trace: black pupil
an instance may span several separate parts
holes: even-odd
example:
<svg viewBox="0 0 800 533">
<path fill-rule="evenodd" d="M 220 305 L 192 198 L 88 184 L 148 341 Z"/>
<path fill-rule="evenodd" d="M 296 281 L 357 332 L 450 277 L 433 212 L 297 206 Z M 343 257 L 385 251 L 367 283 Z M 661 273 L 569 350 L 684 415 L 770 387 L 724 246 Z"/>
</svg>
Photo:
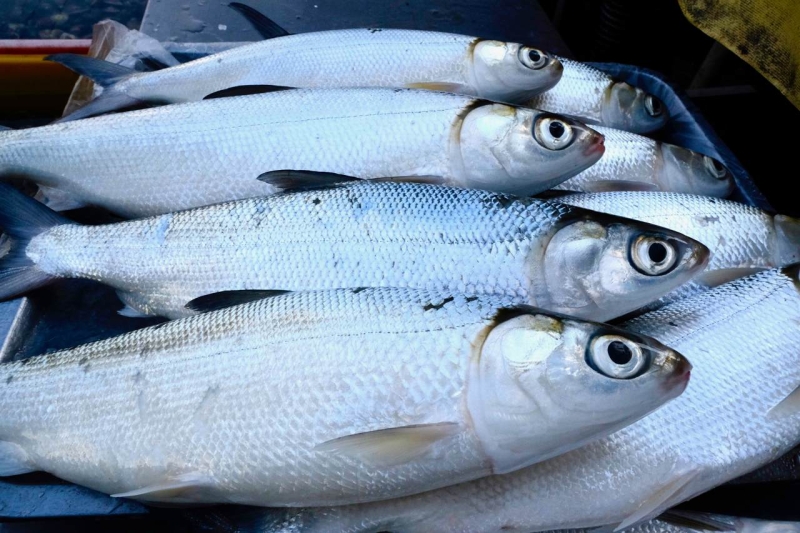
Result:
<svg viewBox="0 0 800 533">
<path fill-rule="evenodd" d="M 565 128 L 562 123 L 553 121 L 549 126 L 549 131 L 552 136 L 557 139 L 561 138 L 565 132 Z"/>
<path fill-rule="evenodd" d="M 719 161 L 712 159 L 712 164 L 717 173 L 722 173 L 726 170 L 725 169 L 721 163 Z"/>
<path fill-rule="evenodd" d="M 651 97 L 651 105 L 653 113 L 653 114 L 658 115 L 661 113 L 661 103 L 657 98 L 653 97 Z"/>
<path fill-rule="evenodd" d="M 529 59 L 534 63 L 535 63 L 539 62 L 541 58 L 541 54 L 536 50 L 530 50 L 528 53 Z"/>
<path fill-rule="evenodd" d="M 624 365 L 630 362 L 633 356 L 629 347 L 621 341 L 613 341 L 608 346 L 608 355 L 613 362 L 618 365 Z"/>
<path fill-rule="evenodd" d="M 667 249 L 663 244 L 659 243 L 654 243 L 649 246 L 648 251 L 648 255 L 651 260 L 655 263 L 659 263 L 665 260 L 667 256 Z"/>
</svg>

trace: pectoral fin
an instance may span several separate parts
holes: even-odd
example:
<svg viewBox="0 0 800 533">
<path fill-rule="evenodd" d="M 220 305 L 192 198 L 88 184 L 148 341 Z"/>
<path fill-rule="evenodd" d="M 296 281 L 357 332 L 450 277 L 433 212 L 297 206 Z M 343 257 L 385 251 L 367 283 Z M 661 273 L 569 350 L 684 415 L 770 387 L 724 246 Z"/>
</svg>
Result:
<svg viewBox="0 0 800 533">
<path fill-rule="evenodd" d="M 412 425 L 349 435 L 324 442 L 315 446 L 314 451 L 346 455 L 375 465 L 386 466 L 394 466 L 406 463 L 427 453 L 432 445 L 457 433 L 459 428 L 457 423 L 446 422 L 442 423 Z"/>
<path fill-rule="evenodd" d="M 407 88 L 416 89 L 420 89 L 461 94 L 465 93 L 465 88 L 463 85 L 455 83 L 439 82 L 421 82 L 417 83 L 411 83 L 406 85 Z"/>
<path fill-rule="evenodd" d="M 643 182 L 624 180 L 600 180 L 587 183 L 580 187 L 587 192 L 603 192 L 626 191 L 660 191 L 659 187 L 654 184 Z M 565 186 L 569 186 L 568 182 Z"/>
<path fill-rule="evenodd" d="M 788 417 L 800 413 L 800 385 L 769 410 L 767 414 L 767 418 L 772 419 L 778 419 L 784 417 Z"/>
<path fill-rule="evenodd" d="M 767 269 L 760 267 L 743 267 L 741 268 L 734 268 L 711 270 L 703 272 L 696 277 L 695 281 L 712 288 L 728 282 L 760 272 Z"/>
<path fill-rule="evenodd" d="M 197 503 L 201 502 L 200 494 L 211 486 L 211 480 L 208 476 L 198 473 L 188 473 L 166 479 L 162 482 L 138 489 L 122 493 L 112 494 L 111 496 L 117 498 L 131 498 L 140 500 L 173 503 Z"/>
<path fill-rule="evenodd" d="M 699 475 L 699 469 L 691 467 L 687 468 L 673 468 L 673 473 L 668 476 L 672 479 L 666 483 L 659 489 L 643 501 L 637 509 L 617 526 L 614 531 L 617 532 L 625 529 L 643 521 L 653 518 L 668 508 L 677 503 L 675 496 L 679 494 L 687 485 Z"/>
</svg>

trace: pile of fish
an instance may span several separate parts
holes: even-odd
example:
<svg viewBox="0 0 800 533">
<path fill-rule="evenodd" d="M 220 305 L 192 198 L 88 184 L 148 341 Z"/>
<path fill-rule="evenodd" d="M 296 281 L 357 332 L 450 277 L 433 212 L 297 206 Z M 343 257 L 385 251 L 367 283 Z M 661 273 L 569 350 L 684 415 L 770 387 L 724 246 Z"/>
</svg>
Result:
<svg viewBox="0 0 800 533">
<path fill-rule="evenodd" d="M 194 513 L 227 530 L 274 532 L 487 532 L 598 528 L 680 532 L 668 510 L 694 496 L 767 464 L 800 444 L 800 221 L 723 199 L 735 191 L 734 179 L 719 160 L 643 136 L 667 124 L 669 110 L 655 97 L 592 68 L 527 45 L 415 30 L 358 29 L 291 35 L 248 6 L 232 4 L 263 32 L 265 40 L 174 66 L 142 72 L 94 58 L 62 54 L 51 58 L 94 80 L 104 90 L 87 106 L 49 126 L 0 132 L 0 228 L 0 299 L 15 298 L 70 277 L 92 280 L 115 288 L 125 317 L 161 316 L 172 320 L 92 343 L 0 365 L 0 476 L 44 471 L 104 493 L 159 504 L 238 504 L 258 507 Z M 81 225 L 61 211 L 86 206 L 107 210 L 123 220 L 107 224 Z M 716 529 L 735 528 L 734 522 L 715 519 Z"/>
</svg>

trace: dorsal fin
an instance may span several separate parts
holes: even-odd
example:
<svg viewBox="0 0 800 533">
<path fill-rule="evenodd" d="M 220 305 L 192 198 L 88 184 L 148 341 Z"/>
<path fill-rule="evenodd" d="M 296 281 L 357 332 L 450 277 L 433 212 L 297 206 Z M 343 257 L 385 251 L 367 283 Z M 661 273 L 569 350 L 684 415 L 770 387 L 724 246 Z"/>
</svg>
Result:
<svg viewBox="0 0 800 533">
<path fill-rule="evenodd" d="M 89 78 L 100 86 L 107 87 L 115 83 L 126 76 L 136 73 L 136 71 L 127 67 L 96 58 L 72 53 L 59 53 L 46 56 L 44 60 L 58 63 L 80 74 Z"/>
<path fill-rule="evenodd" d="M 288 31 L 281 27 L 256 9 L 239 2 L 231 2 L 228 5 L 244 16 L 255 28 L 264 39 L 270 39 L 290 35 Z"/>
<path fill-rule="evenodd" d="M 244 85 L 231 87 L 214 92 L 204 97 L 204 100 L 227 97 L 269 93 L 273 92 L 277 92 L 294 89 L 293 87 L 278 86 L 272 85 Z"/>
<path fill-rule="evenodd" d="M 336 186 L 346 182 L 361 181 L 359 178 L 335 173 L 303 170 L 277 170 L 263 173 L 256 179 L 274 186 L 284 191 L 298 191 L 327 188 Z"/>
<path fill-rule="evenodd" d="M 275 290 L 233 290 L 231 291 L 222 291 L 201 296 L 192 300 L 185 305 L 187 309 L 199 312 L 206 312 L 218 310 L 233 306 L 284 294 L 291 291 Z"/>
</svg>

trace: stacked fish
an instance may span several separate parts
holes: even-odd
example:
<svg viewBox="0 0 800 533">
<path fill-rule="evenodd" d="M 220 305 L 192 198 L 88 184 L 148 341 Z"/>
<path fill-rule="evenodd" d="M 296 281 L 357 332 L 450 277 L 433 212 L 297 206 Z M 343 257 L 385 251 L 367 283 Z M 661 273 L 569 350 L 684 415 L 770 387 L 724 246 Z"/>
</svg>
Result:
<svg viewBox="0 0 800 533">
<path fill-rule="evenodd" d="M 328 532 L 343 531 L 528 531 L 605 526 L 659 529 L 652 519 L 678 503 L 770 462 L 800 443 L 800 334 L 799 221 L 721 199 L 734 191 L 733 179 L 719 161 L 641 136 L 666 124 L 668 112 L 657 98 L 594 69 L 521 44 L 410 30 L 342 30 L 292 36 L 247 6 L 234 4 L 268 39 L 176 66 L 144 73 L 92 58 L 64 55 L 52 57 L 105 87 L 99 97 L 73 115 L 46 127 L 0 132 L 0 168 L 17 183 L 37 185 L 34 198 L 7 184 L 1 185 L 0 224 L 8 236 L 0 262 L 0 299 L 14 298 L 63 278 L 88 278 L 116 288 L 128 317 L 159 315 L 174 320 L 87 345 L 0 365 L 0 476 L 41 470 L 110 495 L 166 504 L 232 503 L 274 508 L 247 512 L 247 523 L 258 531 Z M 104 225 L 81 225 L 56 212 L 81 206 L 100 207 L 130 220 Z M 639 315 L 615 326 L 602 323 L 635 312 Z M 93 117 L 132 106 L 148 108 Z M 231 96 L 242 85 L 253 94 Z"/>
</svg>

